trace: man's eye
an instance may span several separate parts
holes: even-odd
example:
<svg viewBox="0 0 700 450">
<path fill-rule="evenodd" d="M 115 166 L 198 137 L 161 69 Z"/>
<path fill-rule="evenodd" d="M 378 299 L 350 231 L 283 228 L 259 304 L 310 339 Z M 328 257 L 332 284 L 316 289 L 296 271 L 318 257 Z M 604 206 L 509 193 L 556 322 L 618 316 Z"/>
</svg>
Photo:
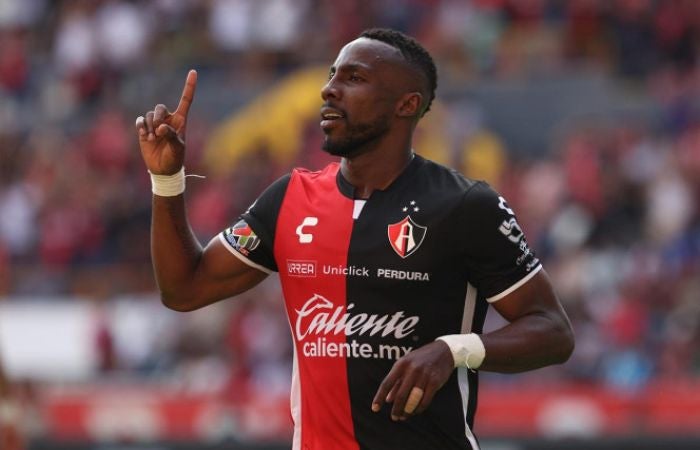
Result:
<svg viewBox="0 0 700 450">
<path fill-rule="evenodd" d="M 362 81 L 362 78 L 355 74 L 351 74 L 349 78 L 352 81 Z"/>
</svg>

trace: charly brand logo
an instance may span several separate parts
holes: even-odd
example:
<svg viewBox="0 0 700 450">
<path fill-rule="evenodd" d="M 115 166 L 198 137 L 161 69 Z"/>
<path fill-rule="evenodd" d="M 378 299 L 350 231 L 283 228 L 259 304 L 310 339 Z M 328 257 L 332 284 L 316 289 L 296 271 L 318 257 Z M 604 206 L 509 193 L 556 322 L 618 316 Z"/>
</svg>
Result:
<svg viewBox="0 0 700 450">
<path fill-rule="evenodd" d="M 306 228 L 314 227 L 318 225 L 318 218 L 310 216 L 304 218 L 302 222 L 296 229 L 296 233 L 299 238 L 299 243 L 306 244 L 313 242 L 313 235 L 304 231 L 305 227 Z"/>
<path fill-rule="evenodd" d="M 244 220 L 241 220 L 233 226 L 225 230 L 224 235 L 226 240 L 237 250 L 246 256 L 257 248 L 260 243 L 260 239 Z"/>
<path fill-rule="evenodd" d="M 354 307 L 353 303 L 335 306 L 333 302 L 318 294 L 314 294 L 300 309 L 296 310 L 297 316 L 295 324 L 295 330 L 296 338 L 300 341 L 311 335 L 330 335 L 361 336 L 365 335 L 372 336 L 379 335 L 383 337 L 392 336 L 397 339 L 405 338 L 415 331 L 415 327 L 419 320 L 419 316 L 408 316 L 402 311 L 398 311 L 392 314 L 376 314 L 356 313 L 350 312 Z"/>
<path fill-rule="evenodd" d="M 417 224 L 409 215 L 397 223 L 388 225 L 388 236 L 390 244 L 393 249 L 401 258 L 405 258 L 416 252 L 422 243 L 426 235 L 427 227 Z"/>
</svg>

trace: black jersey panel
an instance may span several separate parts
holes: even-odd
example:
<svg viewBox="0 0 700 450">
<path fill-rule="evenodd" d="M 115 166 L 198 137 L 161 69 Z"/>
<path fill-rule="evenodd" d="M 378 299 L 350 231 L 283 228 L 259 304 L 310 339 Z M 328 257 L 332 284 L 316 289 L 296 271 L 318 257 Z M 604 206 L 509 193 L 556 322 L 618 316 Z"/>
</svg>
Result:
<svg viewBox="0 0 700 450">
<path fill-rule="evenodd" d="M 399 179 L 397 184 L 385 191 L 377 191 L 369 198 L 354 225 L 348 255 L 348 264 L 354 275 L 347 276 L 347 298 L 355 314 L 365 314 L 378 322 L 394 324 L 391 328 L 384 327 L 377 333 L 359 333 L 352 338 L 357 345 L 372 349 L 367 358 L 349 358 L 347 363 L 349 391 L 356 437 L 362 449 L 472 449 L 466 435 L 465 413 L 468 405 L 464 404 L 456 372 L 437 394 L 427 411 L 404 422 L 393 422 L 390 418 L 391 405 L 387 405 L 377 414 L 370 409 L 372 399 L 381 382 L 397 359 L 410 351 L 433 341 L 441 335 L 461 333 L 466 310 L 476 311 L 476 304 L 465 309 L 467 298 L 467 283 L 464 276 L 463 252 L 455 245 L 452 236 L 458 233 L 453 211 L 461 205 L 462 198 L 470 183 L 456 173 L 428 161 L 420 160 L 412 164 L 413 172 Z M 483 322 L 483 313 L 470 319 L 480 328 Z M 477 390 L 465 388 L 469 393 L 468 404 Z M 476 295 L 470 301 L 477 303 Z"/>
</svg>

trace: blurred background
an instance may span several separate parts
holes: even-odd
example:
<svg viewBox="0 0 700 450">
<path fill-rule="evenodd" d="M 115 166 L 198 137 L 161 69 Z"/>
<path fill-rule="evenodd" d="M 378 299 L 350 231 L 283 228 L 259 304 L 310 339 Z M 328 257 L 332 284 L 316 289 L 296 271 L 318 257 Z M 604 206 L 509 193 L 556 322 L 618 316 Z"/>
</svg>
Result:
<svg viewBox="0 0 700 450">
<path fill-rule="evenodd" d="M 194 313 L 181 314 L 164 309 L 157 296 L 149 258 L 150 183 L 139 154 L 133 122 L 158 102 L 175 108 L 188 68 L 199 70 L 199 82 L 188 129 L 187 172 L 205 175 L 207 179 L 188 179 L 187 200 L 192 227 L 205 243 L 237 218 L 269 183 L 296 165 L 319 169 L 331 159 L 321 152 L 318 113 L 321 86 L 339 49 L 366 27 L 389 26 L 414 35 L 434 55 L 439 71 L 438 101 L 422 122 L 414 145 L 419 153 L 492 184 L 507 198 L 554 283 L 578 334 L 576 351 L 567 364 L 516 376 L 483 373 L 475 429 L 485 449 L 700 449 L 700 0 L 150 0 L 0 0 L 0 352 L 20 415 L 15 418 L 27 449 L 289 448 L 292 430 L 288 402 L 292 347 L 277 280 L 273 276 L 252 292 Z M 491 312 L 486 328 L 501 326 L 501 320 Z"/>
</svg>

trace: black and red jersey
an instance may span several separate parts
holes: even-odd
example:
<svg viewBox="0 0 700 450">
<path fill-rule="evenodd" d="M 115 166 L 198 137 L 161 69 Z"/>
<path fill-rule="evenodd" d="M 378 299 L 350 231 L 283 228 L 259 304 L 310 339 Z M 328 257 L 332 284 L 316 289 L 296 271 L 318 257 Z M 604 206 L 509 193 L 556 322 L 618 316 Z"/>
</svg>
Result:
<svg viewBox="0 0 700 450">
<path fill-rule="evenodd" d="M 390 404 L 378 413 L 371 412 L 371 400 L 396 359 L 442 335 L 475 332 L 481 334 L 488 303 L 498 300 L 527 281 L 541 268 L 505 200 L 486 184 L 469 180 L 456 172 L 417 156 L 387 189 L 374 191 L 368 200 L 355 199 L 353 187 L 343 178 L 336 162 L 317 172 L 296 169 L 270 186 L 234 226 L 224 231 L 219 237 L 232 252 L 248 264 L 266 272 L 279 271 L 295 350 L 291 406 L 295 425 L 294 450 L 479 449 L 472 430 L 476 402 L 477 372 L 457 368 L 424 413 L 396 423 L 390 419 Z"/>
</svg>

